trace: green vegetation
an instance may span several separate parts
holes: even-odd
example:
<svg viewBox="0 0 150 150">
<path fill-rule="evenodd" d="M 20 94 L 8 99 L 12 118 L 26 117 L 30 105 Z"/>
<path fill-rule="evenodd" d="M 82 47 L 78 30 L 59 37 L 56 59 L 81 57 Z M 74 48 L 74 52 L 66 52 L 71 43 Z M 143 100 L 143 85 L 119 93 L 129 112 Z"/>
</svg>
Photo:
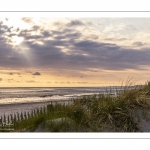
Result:
<svg viewBox="0 0 150 150">
<path fill-rule="evenodd" d="M 14 115 L 14 117 L 11 116 L 10 119 L 13 120 L 14 126 L 14 132 L 24 132 L 22 131 L 31 132 L 140 132 L 139 124 L 141 117 L 145 119 L 149 119 L 147 115 L 150 109 L 150 82 L 148 82 L 144 85 L 138 86 L 134 86 L 130 85 L 125 87 L 123 91 L 115 96 L 110 94 L 105 95 L 101 94 L 97 95 L 85 96 L 78 98 L 72 100 L 71 103 L 66 105 L 57 103 L 52 103 L 42 110 L 40 109 L 34 110 L 30 113 L 21 113 L 21 115 Z"/>
</svg>

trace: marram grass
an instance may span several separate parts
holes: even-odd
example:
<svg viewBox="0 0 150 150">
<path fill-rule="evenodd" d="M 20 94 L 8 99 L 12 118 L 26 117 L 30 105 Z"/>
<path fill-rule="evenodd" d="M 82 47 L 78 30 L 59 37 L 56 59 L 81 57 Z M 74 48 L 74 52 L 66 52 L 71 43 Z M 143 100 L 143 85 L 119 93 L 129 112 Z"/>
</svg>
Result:
<svg viewBox="0 0 150 150">
<path fill-rule="evenodd" d="M 142 86 L 132 86 L 134 85 L 125 86 L 124 90 L 120 93 L 115 96 L 110 95 L 112 94 L 104 95 L 101 94 L 97 95 L 85 96 L 78 98 L 72 99 L 71 103 L 67 105 L 63 104 L 52 103 L 42 110 L 40 109 L 34 110 L 30 113 L 15 114 L 14 117 L 10 117 L 14 124 L 14 132 L 24 132 L 22 131 L 29 132 L 140 132 L 138 125 L 138 121 L 136 121 L 136 115 L 138 110 L 143 111 L 142 115 L 146 118 L 146 112 L 149 112 L 150 106 L 150 82 L 148 82 Z M 6 119 L 6 116 L 3 118 Z"/>
</svg>

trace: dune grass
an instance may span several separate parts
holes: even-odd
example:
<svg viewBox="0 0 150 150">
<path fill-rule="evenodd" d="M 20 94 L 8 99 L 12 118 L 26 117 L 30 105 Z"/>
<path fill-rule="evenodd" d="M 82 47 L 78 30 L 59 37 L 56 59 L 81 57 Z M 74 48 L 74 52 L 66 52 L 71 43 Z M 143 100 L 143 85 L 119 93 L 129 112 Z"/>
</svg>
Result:
<svg viewBox="0 0 150 150">
<path fill-rule="evenodd" d="M 72 99 L 71 103 L 67 105 L 63 104 L 53 103 L 49 105 L 45 109 L 41 110 L 34 110 L 30 113 L 23 113 L 19 116 L 15 115 L 13 119 L 11 118 L 14 124 L 14 132 L 21 132 L 25 131 L 29 132 L 36 131 L 38 127 L 40 132 L 139 132 L 138 123 L 139 122 L 135 121 L 136 115 L 135 115 L 137 110 L 143 110 L 143 117 L 146 116 L 146 111 L 149 111 L 150 107 L 150 82 L 148 82 L 144 85 L 140 86 L 134 86 L 130 84 L 126 85 L 120 94 L 119 90 L 116 96 L 110 94 L 104 95 L 102 94 L 86 96 L 83 96 L 79 98 Z"/>
</svg>

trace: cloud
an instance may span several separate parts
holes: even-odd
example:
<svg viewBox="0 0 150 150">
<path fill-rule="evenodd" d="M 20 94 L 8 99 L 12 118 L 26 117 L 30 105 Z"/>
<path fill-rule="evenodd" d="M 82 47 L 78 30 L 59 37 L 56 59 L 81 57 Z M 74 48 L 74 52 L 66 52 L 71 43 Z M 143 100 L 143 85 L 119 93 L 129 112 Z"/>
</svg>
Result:
<svg viewBox="0 0 150 150">
<path fill-rule="evenodd" d="M 21 19 L 26 23 L 31 24 L 33 23 L 32 18 L 29 18 L 25 17 Z"/>
<path fill-rule="evenodd" d="M 95 68 L 99 68 L 109 70 L 139 69 L 142 69 L 141 65 L 149 65 L 150 61 L 148 58 L 149 54 L 150 56 L 149 49 L 141 49 L 141 51 L 136 51 L 136 50 L 132 48 L 128 49 L 120 46 L 116 44 L 100 42 L 101 41 L 93 41 L 93 39 L 89 39 L 87 40 L 81 39 L 82 35 L 79 31 L 75 33 L 73 32 L 75 31 L 71 30 L 67 33 L 65 28 L 63 31 L 53 31 L 48 34 L 55 35 L 55 38 L 52 40 L 48 40 L 42 41 L 43 45 L 30 41 L 26 41 L 25 43 L 31 51 L 34 56 L 34 60 L 35 64 L 36 65 L 40 67 L 48 67 L 60 69 L 62 68 L 71 69 L 69 68 L 78 69 Z M 69 40 L 62 40 L 63 37 L 63 39 L 67 39 L 69 36 Z M 64 49 L 66 49 L 66 52 L 64 52 Z M 118 39 L 121 40 L 126 40 L 124 39 Z"/>
<path fill-rule="evenodd" d="M 133 45 L 136 46 L 140 46 L 138 47 L 143 46 L 145 45 L 145 43 L 138 41 L 136 42 L 134 42 Z"/>
<path fill-rule="evenodd" d="M 78 20 L 74 20 L 70 21 L 67 25 L 68 27 L 77 26 L 81 26 L 85 25 L 82 21 Z"/>
<path fill-rule="evenodd" d="M 100 72 L 98 70 L 94 70 L 88 69 L 88 71 L 93 72 Z"/>
<path fill-rule="evenodd" d="M 2 81 L 2 78 L 0 78 L 0 81 Z"/>
<path fill-rule="evenodd" d="M 125 38 L 104 38 L 104 40 L 109 41 L 125 41 L 129 39 Z"/>
<path fill-rule="evenodd" d="M 79 20 L 75 19 L 65 23 L 60 21 L 54 22 L 57 24 L 55 28 L 45 28 L 41 26 L 34 25 L 29 29 L 19 30 L 18 37 L 22 37 L 24 40 L 19 45 L 14 48 L 11 44 L 8 44 L 10 39 L 6 34 L 7 33 L 13 34 L 12 29 L 0 22 L 0 67 L 11 68 L 29 68 L 33 67 L 37 69 L 45 69 L 50 68 L 54 70 L 62 69 L 71 70 L 86 70 L 89 68 L 101 69 L 110 70 L 117 70 L 134 69 L 138 70 L 143 69 L 143 66 L 149 66 L 150 62 L 150 47 L 145 48 L 141 47 L 144 42 L 138 41 L 133 43 L 133 47 L 139 46 L 138 51 L 132 47 L 128 48 L 124 46 L 120 46 L 116 41 L 124 41 L 128 38 L 118 37 L 114 38 L 114 37 L 103 38 L 103 40 L 97 39 L 98 35 L 95 32 L 94 37 L 90 34 L 78 29 L 78 27 L 86 27 L 85 23 Z M 135 30 L 129 25 L 125 25 L 123 24 L 119 26 L 118 30 L 130 29 Z M 30 23 L 32 20 L 25 18 L 23 20 Z M 114 26 L 109 26 L 108 29 L 110 30 L 114 30 Z M 38 71 L 32 74 L 35 75 L 42 75 Z M 31 64 L 28 60 L 31 55 Z M 117 43 L 111 43 L 107 41 L 114 41 Z M 36 34 L 34 33 L 36 30 Z"/>
<path fill-rule="evenodd" d="M 105 27 L 104 30 L 104 32 L 113 32 L 124 31 L 128 30 L 129 31 L 136 31 L 137 29 L 133 26 L 129 24 L 121 23 L 116 25 L 110 24 L 110 25 Z"/>
<path fill-rule="evenodd" d="M 41 75 L 41 73 L 40 72 L 36 72 L 31 75 Z"/>
<path fill-rule="evenodd" d="M 20 50 L 15 50 L 11 44 L 10 43 L 12 42 L 9 35 L 12 34 L 9 32 L 12 32 L 11 29 L 12 28 L 5 25 L 1 22 L 0 23 L 0 67 L 13 68 L 22 66 L 22 67 L 27 65 L 27 61 L 23 55 L 24 54 L 20 53 Z"/>
<path fill-rule="evenodd" d="M 16 72 L 9 72 L 11 73 L 6 73 L 4 74 L 14 75 L 15 74 L 20 75 L 20 73 Z"/>
</svg>

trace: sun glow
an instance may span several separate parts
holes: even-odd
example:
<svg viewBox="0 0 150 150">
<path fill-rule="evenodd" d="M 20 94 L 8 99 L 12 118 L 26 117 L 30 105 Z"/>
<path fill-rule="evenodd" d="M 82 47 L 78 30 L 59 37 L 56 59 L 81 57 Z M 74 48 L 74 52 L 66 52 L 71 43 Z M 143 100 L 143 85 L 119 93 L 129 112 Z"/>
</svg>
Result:
<svg viewBox="0 0 150 150">
<path fill-rule="evenodd" d="M 16 36 L 13 36 L 12 39 L 12 43 L 15 47 L 15 45 L 19 45 L 24 39 L 24 38 Z"/>
</svg>

